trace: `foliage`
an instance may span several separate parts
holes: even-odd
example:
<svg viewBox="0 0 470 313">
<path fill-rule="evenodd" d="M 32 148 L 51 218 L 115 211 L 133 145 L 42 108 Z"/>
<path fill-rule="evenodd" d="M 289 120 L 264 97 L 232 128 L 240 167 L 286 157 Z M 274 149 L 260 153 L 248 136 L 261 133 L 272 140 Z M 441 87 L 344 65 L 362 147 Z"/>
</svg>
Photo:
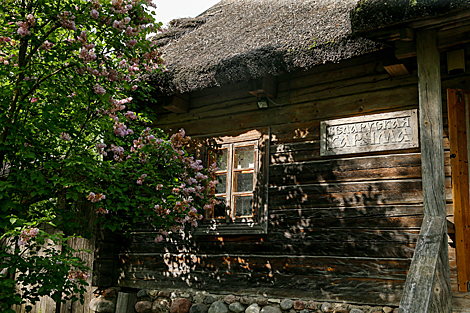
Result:
<svg viewBox="0 0 470 313">
<path fill-rule="evenodd" d="M 0 268 L 4 269 L 2 273 L 4 276 L 0 282 L 0 308 L 8 312 L 8 306 L 26 301 L 33 303 L 39 300 L 40 296 L 49 296 L 56 301 L 63 299 L 78 300 L 77 296 L 85 292 L 86 279 L 89 275 L 88 269 L 82 260 L 74 255 L 75 251 L 65 244 L 68 239 L 62 233 L 50 234 L 33 227 L 25 229 L 20 226 L 16 226 L 8 234 L 9 238 L 4 235 L 1 242 L 12 248 L 0 250 Z M 28 222 L 12 220 L 12 225 L 30 225 Z M 12 241 L 16 239 L 25 244 L 15 246 Z M 17 287 L 21 290 L 21 296 L 15 291 L 15 285 L 20 282 Z M 27 305 L 27 309 L 32 308 Z"/>
<path fill-rule="evenodd" d="M 196 224 L 201 210 L 215 200 L 209 198 L 205 189 L 214 185 L 210 178 L 212 169 L 204 170 L 200 161 L 188 156 L 184 149 L 188 140 L 182 130 L 169 138 L 161 130 L 151 130 L 151 115 L 139 113 L 129 94 L 138 95 L 148 99 L 149 88 L 142 78 L 145 74 L 165 71 L 162 58 L 146 37 L 161 26 L 151 17 L 152 0 L 2 0 L 0 4 L 0 234 L 0 301 L 0 310 L 28 300 L 32 303 L 49 288 L 56 300 L 83 292 L 83 279 L 67 279 L 66 273 L 84 273 L 85 267 L 66 243 L 82 226 L 76 204 L 85 201 L 95 209 L 104 227 L 114 230 L 125 230 L 138 223 L 151 222 L 159 231 L 155 241 L 161 241 L 169 230 L 179 230 L 189 223 Z M 29 291 L 23 290 L 23 300 L 14 292 L 14 280 L 24 286 L 29 285 Z M 48 223 L 63 231 L 63 235 L 51 234 L 41 230 Z M 53 249 L 53 244 L 62 244 L 62 250 Z M 40 245 L 44 246 L 41 255 L 37 254 Z"/>
</svg>

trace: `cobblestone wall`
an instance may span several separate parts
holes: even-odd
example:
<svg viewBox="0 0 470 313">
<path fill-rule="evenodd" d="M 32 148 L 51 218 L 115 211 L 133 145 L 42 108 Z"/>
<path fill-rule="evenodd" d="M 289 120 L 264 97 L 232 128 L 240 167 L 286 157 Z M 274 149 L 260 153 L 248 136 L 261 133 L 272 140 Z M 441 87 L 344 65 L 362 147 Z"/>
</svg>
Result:
<svg viewBox="0 0 470 313">
<path fill-rule="evenodd" d="M 90 303 L 90 309 L 95 312 L 104 313 L 316 313 L 322 312 L 345 313 L 398 313 L 398 308 L 394 307 L 372 306 L 330 302 L 315 301 L 310 299 L 273 298 L 261 296 L 239 295 L 234 294 L 226 295 L 219 295 L 202 291 L 185 291 L 181 292 L 169 290 L 141 290 L 131 296 L 117 288 L 109 288 L 102 291 Z M 126 301 L 126 308 L 120 307 L 118 298 L 125 296 L 135 302 L 130 305 Z"/>
</svg>

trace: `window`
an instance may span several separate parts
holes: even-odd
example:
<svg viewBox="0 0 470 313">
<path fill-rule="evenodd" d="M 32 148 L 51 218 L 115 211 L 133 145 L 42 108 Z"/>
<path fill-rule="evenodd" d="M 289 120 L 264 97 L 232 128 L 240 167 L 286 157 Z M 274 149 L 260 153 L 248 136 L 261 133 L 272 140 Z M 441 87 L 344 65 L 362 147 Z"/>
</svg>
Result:
<svg viewBox="0 0 470 313">
<path fill-rule="evenodd" d="M 264 134 L 258 131 L 251 131 L 242 135 L 233 137 L 229 136 L 221 137 L 211 140 L 214 144 L 206 148 L 205 159 L 208 164 L 217 163 L 218 170 L 215 174 L 218 184 L 209 192 L 221 202 L 204 212 L 204 222 L 199 225 L 195 231 L 194 235 L 257 234 L 267 233 L 267 196 L 268 158 L 269 134 Z"/>
<path fill-rule="evenodd" d="M 219 169 L 216 173 L 218 183 L 211 193 L 221 202 L 206 213 L 206 218 L 227 219 L 252 219 L 254 214 L 253 209 L 253 201 L 254 187 L 256 184 L 256 173 L 255 171 L 258 152 L 258 146 L 256 141 L 237 143 L 223 145 L 220 149 L 211 149 L 208 156 L 210 164 L 216 162 Z"/>
</svg>

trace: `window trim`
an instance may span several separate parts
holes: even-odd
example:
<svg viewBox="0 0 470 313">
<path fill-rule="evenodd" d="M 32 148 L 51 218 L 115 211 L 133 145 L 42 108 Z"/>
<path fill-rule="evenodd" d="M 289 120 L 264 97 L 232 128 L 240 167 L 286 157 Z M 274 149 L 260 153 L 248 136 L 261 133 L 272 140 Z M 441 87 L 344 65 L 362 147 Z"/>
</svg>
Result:
<svg viewBox="0 0 470 313">
<path fill-rule="evenodd" d="M 202 235 L 242 235 L 267 234 L 268 200 L 269 157 L 270 133 L 270 128 L 266 128 L 261 130 L 252 130 L 236 136 L 232 136 L 224 134 L 203 140 L 212 144 L 205 145 L 201 152 L 201 156 L 206 163 L 209 160 L 208 155 L 210 150 L 222 148 L 225 145 L 242 146 L 246 143 L 251 143 L 255 142 L 256 157 L 254 173 L 253 208 L 253 218 L 231 218 L 227 215 L 225 220 L 212 218 L 201 221 L 197 227 L 193 227 L 193 235 L 197 236 Z M 233 185 L 233 178 L 230 183 Z"/>
</svg>

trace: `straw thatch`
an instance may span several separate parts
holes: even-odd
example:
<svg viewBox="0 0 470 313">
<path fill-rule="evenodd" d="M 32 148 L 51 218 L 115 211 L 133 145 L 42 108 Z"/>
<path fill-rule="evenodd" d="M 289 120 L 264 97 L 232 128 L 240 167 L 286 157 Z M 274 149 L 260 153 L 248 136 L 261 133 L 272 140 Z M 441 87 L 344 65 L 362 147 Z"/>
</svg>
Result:
<svg viewBox="0 0 470 313">
<path fill-rule="evenodd" d="M 321 63 L 338 61 L 378 49 L 378 44 L 363 38 L 351 36 L 350 11 L 357 5 L 357 0 L 223 0 L 195 19 L 184 19 L 173 21 L 167 32 L 158 35 L 154 38 L 164 54 L 167 64 L 168 72 L 163 75 L 157 75 L 150 78 L 158 89 L 165 94 L 189 92 L 202 89 L 265 76 L 269 74 L 276 75 L 296 69 L 307 69 Z"/>
<path fill-rule="evenodd" d="M 470 9 L 470 0 L 360 0 L 358 4 L 352 13 L 351 18 L 354 32 L 361 33 L 402 23 L 414 20 L 423 19 L 436 16 L 443 14 L 447 14 L 464 9 Z"/>
</svg>

